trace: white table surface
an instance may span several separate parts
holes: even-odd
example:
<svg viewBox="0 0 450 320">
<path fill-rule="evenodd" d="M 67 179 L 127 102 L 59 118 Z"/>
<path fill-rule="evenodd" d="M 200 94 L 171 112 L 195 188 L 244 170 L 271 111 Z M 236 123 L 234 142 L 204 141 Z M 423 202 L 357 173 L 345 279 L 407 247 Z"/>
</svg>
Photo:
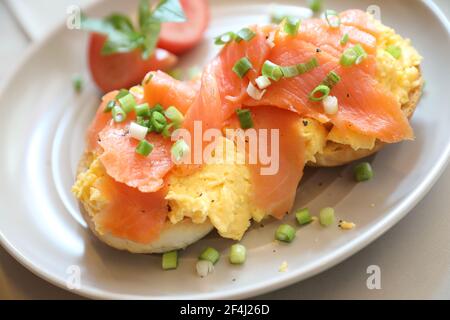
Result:
<svg viewBox="0 0 450 320">
<path fill-rule="evenodd" d="M 268 299 L 450 299 L 450 166 L 426 197 L 398 224 L 369 246 L 337 266 L 312 278 L 283 289 L 258 297 Z M 64 19 L 67 6 L 71 4 L 87 3 L 92 0 L 0 0 L 0 33 L 3 39 L 0 43 L 0 84 L 6 79 L 6 75 L 11 71 L 19 56 L 23 54 L 32 41 L 37 41 L 52 27 Z M 5 250 L 0 247 L 0 299 L 78 299 L 76 295 L 53 286 L 30 272 L 13 259 Z M 367 290 L 366 282 L 368 275 L 365 271 L 369 265 L 378 265 L 381 269 L 381 290 Z M 435 0 L 448 17 L 450 17 L 450 0 Z"/>
</svg>

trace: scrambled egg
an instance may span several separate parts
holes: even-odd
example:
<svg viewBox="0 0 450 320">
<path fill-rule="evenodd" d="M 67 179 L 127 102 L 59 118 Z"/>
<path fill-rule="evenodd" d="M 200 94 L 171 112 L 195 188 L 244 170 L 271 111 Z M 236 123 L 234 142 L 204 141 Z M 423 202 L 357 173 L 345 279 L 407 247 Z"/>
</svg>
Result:
<svg viewBox="0 0 450 320">
<path fill-rule="evenodd" d="M 401 105 L 409 103 L 409 93 L 421 84 L 421 80 L 419 68 L 422 58 L 413 47 L 409 39 L 404 39 L 392 29 L 377 21 L 378 28 L 382 31 L 377 43 L 376 62 L 377 60 L 377 79 L 388 91 L 392 92 Z M 353 150 L 364 149 L 372 149 L 375 145 L 375 138 L 370 137 L 354 132 L 347 130 L 340 130 L 333 126 L 329 131 L 317 120 L 305 118 L 301 121 L 307 121 L 308 125 L 301 128 L 306 141 L 306 160 L 311 162 L 316 163 L 315 154 L 322 153 L 328 141 L 349 145 Z M 393 45 L 398 46 L 401 50 L 401 56 L 396 60 L 386 49 Z"/>
<path fill-rule="evenodd" d="M 191 218 L 194 223 L 202 223 L 208 218 L 222 237 L 240 240 L 250 225 L 251 218 L 259 222 L 266 214 L 252 204 L 252 196 L 253 192 L 250 177 L 250 171 L 244 163 L 244 155 L 237 151 L 234 143 L 230 140 L 224 138 L 216 145 L 215 152 L 222 148 L 228 148 L 233 151 L 226 158 L 218 157 L 204 165 L 201 169 L 188 176 L 183 175 L 174 170 L 169 179 L 169 191 L 166 197 L 169 201 L 170 209 L 169 218 L 172 223 L 177 223 L 186 217 Z"/>
<path fill-rule="evenodd" d="M 265 212 L 252 205 L 253 190 L 250 180 L 250 171 L 244 163 L 244 155 L 237 151 L 234 143 L 224 138 L 219 141 L 214 151 L 216 155 L 219 148 L 227 148 L 232 151 L 226 159 L 213 159 L 189 176 L 185 176 L 175 169 L 168 179 L 168 192 L 166 198 L 169 203 L 170 209 L 168 216 L 173 225 L 189 217 L 193 223 L 199 224 L 209 220 L 223 237 L 240 240 L 250 225 L 252 219 L 259 221 L 264 218 Z M 95 215 L 105 207 L 109 200 L 96 187 L 106 175 L 104 167 L 95 155 L 89 155 L 88 159 L 85 159 L 88 170 L 79 174 L 76 182 L 72 189 L 75 196 L 88 208 L 91 215 Z M 97 231 L 102 234 L 104 233 L 96 226 Z"/>
</svg>

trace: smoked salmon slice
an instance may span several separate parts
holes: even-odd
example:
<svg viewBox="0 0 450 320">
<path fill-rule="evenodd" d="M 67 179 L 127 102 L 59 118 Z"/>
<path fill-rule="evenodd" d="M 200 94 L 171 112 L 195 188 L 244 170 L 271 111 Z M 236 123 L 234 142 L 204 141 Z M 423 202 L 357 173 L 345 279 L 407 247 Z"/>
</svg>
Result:
<svg viewBox="0 0 450 320">
<path fill-rule="evenodd" d="M 105 127 L 99 134 L 100 139 L 99 144 L 103 150 L 100 156 L 100 160 L 105 168 L 107 173 L 118 182 L 124 183 L 129 186 L 135 188 L 144 193 L 153 192 L 157 191 L 163 187 L 164 183 L 163 177 L 169 172 L 173 165 L 170 151 L 172 143 L 169 139 L 165 138 L 161 135 L 152 133 L 148 135 L 148 141 L 153 144 L 154 148 L 150 155 L 146 157 L 140 155 L 136 153 L 136 148 L 139 142 L 129 135 L 127 125 L 112 124 Z"/>
<path fill-rule="evenodd" d="M 107 175 L 96 184 L 96 188 L 109 200 L 107 207 L 94 216 L 94 220 L 97 226 L 100 226 L 101 231 L 111 233 L 112 235 L 140 243 L 148 243 L 153 240 L 157 239 L 163 227 L 167 217 L 167 202 L 164 198 L 166 193 L 164 189 L 151 193 L 145 193 L 141 192 L 137 189 L 118 182 Z"/>
</svg>

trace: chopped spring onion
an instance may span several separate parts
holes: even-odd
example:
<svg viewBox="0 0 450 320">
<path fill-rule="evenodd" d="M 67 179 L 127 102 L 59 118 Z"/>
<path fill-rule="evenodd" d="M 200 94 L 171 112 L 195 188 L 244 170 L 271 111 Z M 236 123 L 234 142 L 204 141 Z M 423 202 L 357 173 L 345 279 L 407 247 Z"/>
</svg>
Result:
<svg viewBox="0 0 450 320">
<path fill-rule="evenodd" d="M 162 266 L 163 270 L 165 270 L 176 269 L 178 265 L 178 253 L 176 250 L 174 251 L 167 252 L 162 255 Z"/>
<path fill-rule="evenodd" d="M 340 59 L 340 64 L 343 66 L 348 67 L 354 65 L 358 57 L 356 52 L 353 48 L 349 48 L 345 50 Z"/>
<path fill-rule="evenodd" d="M 118 99 L 119 102 L 122 108 L 127 114 L 134 110 L 134 109 L 136 106 L 136 101 L 134 97 L 131 93 L 128 93 L 128 94 Z"/>
<path fill-rule="evenodd" d="M 109 101 L 106 105 L 105 110 L 104 108 L 104 113 L 108 113 L 111 112 L 115 105 L 115 101 L 113 100 Z"/>
<path fill-rule="evenodd" d="M 252 118 L 251 113 L 249 109 L 237 109 L 236 112 L 242 129 L 248 129 L 253 127 L 254 125 Z"/>
<path fill-rule="evenodd" d="M 299 70 L 297 65 L 292 65 L 294 66 L 284 66 L 280 67 L 284 78 L 289 78 L 297 76 L 300 74 Z"/>
<path fill-rule="evenodd" d="M 163 113 L 164 112 L 164 108 L 159 104 L 156 104 L 152 109 L 151 107 L 150 113 L 157 112 Z"/>
<path fill-rule="evenodd" d="M 208 274 L 213 272 L 214 271 L 214 267 L 212 263 L 210 261 L 204 260 L 199 260 L 198 262 L 197 260 L 196 268 L 197 274 L 202 278 L 207 276 Z"/>
<path fill-rule="evenodd" d="M 178 162 L 183 159 L 184 156 L 189 153 L 190 149 L 188 144 L 183 140 L 182 139 L 175 142 L 172 147 L 171 150 L 172 157 L 175 162 Z"/>
<path fill-rule="evenodd" d="M 331 28 L 339 28 L 339 27 L 341 23 L 339 15 L 335 10 L 326 10 L 325 15 L 326 20 Z"/>
<path fill-rule="evenodd" d="M 364 49 L 360 44 L 356 44 L 353 48 L 357 55 L 357 58 L 355 62 L 357 65 L 361 63 L 367 56 L 367 54 Z"/>
<path fill-rule="evenodd" d="M 164 115 L 158 111 L 153 111 L 151 114 L 151 116 L 150 121 L 155 131 L 159 133 L 163 131 L 164 127 L 167 125 L 167 121 Z"/>
<path fill-rule="evenodd" d="M 210 261 L 212 264 L 216 264 L 220 257 L 220 253 L 215 249 L 211 247 L 207 247 L 201 254 L 199 257 L 199 260 L 203 260 Z"/>
<path fill-rule="evenodd" d="M 258 88 L 262 90 L 267 88 L 267 87 L 271 85 L 271 82 L 269 78 L 265 76 L 259 76 L 255 81 Z"/>
<path fill-rule="evenodd" d="M 304 208 L 299 210 L 295 213 L 295 214 L 298 224 L 303 225 L 310 223 L 312 220 L 312 216 L 311 218 L 310 212 L 308 208 Z"/>
<path fill-rule="evenodd" d="M 322 101 L 325 113 L 328 114 L 333 115 L 331 114 L 336 114 L 338 110 L 338 99 L 334 96 L 330 96 L 330 95 L 325 98 Z"/>
<path fill-rule="evenodd" d="M 171 129 L 173 128 L 175 124 L 173 123 L 169 123 L 171 124 L 166 125 L 161 133 L 164 136 L 162 137 L 168 138 L 170 137 L 172 133 L 171 134 Z"/>
<path fill-rule="evenodd" d="M 136 121 L 137 124 L 145 127 L 149 128 L 150 124 L 150 120 L 149 119 L 145 119 L 145 118 L 141 116 L 137 116 Z"/>
<path fill-rule="evenodd" d="M 140 125 L 134 122 L 131 122 L 129 129 L 131 137 L 132 137 L 138 140 L 144 140 L 148 132 L 148 128 L 145 126 Z"/>
<path fill-rule="evenodd" d="M 126 89 L 120 89 L 118 93 L 115 98 L 117 100 L 118 100 L 123 97 L 127 95 L 128 93 L 129 95 L 129 91 Z"/>
<path fill-rule="evenodd" d="M 75 92 L 80 93 L 82 91 L 83 87 L 83 79 L 80 74 L 75 74 L 74 76 L 73 74 L 72 81 L 73 87 L 75 91 Z"/>
<path fill-rule="evenodd" d="M 324 85 L 325 85 L 331 89 L 334 86 L 340 81 L 340 76 L 333 71 L 330 71 L 325 79 L 322 83 Z"/>
<path fill-rule="evenodd" d="M 236 62 L 232 69 L 238 76 L 238 77 L 242 79 L 251 68 L 253 67 L 250 61 L 247 57 L 243 57 L 245 58 L 242 58 Z"/>
<path fill-rule="evenodd" d="M 309 94 L 309 99 L 312 101 L 320 101 L 327 97 L 328 96 L 330 92 L 330 88 L 327 86 L 322 84 L 318 86 Z"/>
<path fill-rule="evenodd" d="M 135 110 L 136 116 L 147 117 L 151 116 L 150 115 L 150 109 L 148 103 L 145 103 L 135 106 Z"/>
<path fill-rule="evenodd" d="M 309 0 L 308 3 L 310 9 L 315 13 L 317 13 L 321 11 L 322 7 L 322 0 Z"/>
<path fill-rule="evenodd" d="M 245 262 L 246 258 L 246 247 L 240 244 L 233 244 L 230 249 L 230 251 L 229 260 L 231 264 L 242 264 Z"/>
<path fill-rule="evenodd" d="M 373 178 L 373 170 L 369 162 L 362 162 L 354 167 L 354 177 L 357 182 L 367 181 Z"/>
<path fill-rule="evenodd" d="M 146 140 L 141 140 L 137 146 L 136 149 L 136 153 L 137 153 L 145 157 L 149 155 L 152 151 L 153 149 L 153 145 L 151 144 Z"/>
<path fill-rule="evenodd" d="M 280 241 L 287 242 L 292 242 L 295 237 L 296 233 L 294 228 L 291 226 L 287 224 L 281 224 L 276 231 L 275 236 L 276 239 Z"/>
<path fill-rule="evenodd" d="M 223 45 L 235 40 L 236 36 L 236 34 L 235 33 L 230 31 L 216 37 L 214 43 L 217 45 Z"/>
<path fill-rule="evenodd" d="M 392 55 L 395 59 L 399 59 L 400 58 L 402 54 L 402 50 L 401 47 L 395 45 L 391 45 L 386 48 L 386 50 L 387 52 Z"/>
<path fill-rule="evenodd" d="M 263 65 L 262 70 L 262 75 L 267 77 L 275 81 L 277 81 L 281 79 L 283 75 L 283 73 L 280 66 L 279 66 L 268 60 L 266 60 Z"/>
<path fill-rule="evenodd" d="M 164 112 L 164 114 L 170 121 L 174 123 L 176 127 L 179 127 L 182 123 L 184 121 L 184 117 L 182 113 L 175 107 L 173 106 L 169 106 Z"/>
<path fill-rule="evenodd" d="M 255 32 L 248 28 L 243 28 L 237 32 L 235 41 L 239 43 L 241 40 L 249 41 L 255 37 L 256 35 L 256 33 Z"/>
<path fill-rule="evenodd" d="M 114 122 L 119 123 L 120 123 L 126 120 L 127 116 L 126 112 L 119 106 L 114 106 L 112 110 L 112 115 Z"/>
<path fill-rule="evenodd" d="M 345 33 L 342 37 L 340 41 L 340 45 L 342 45 L 343 46 L 347 44 L 349 40 L 349 36 L 348 33 Z"/>
<path fill-rule="evenodd" d="M 318 61 L 316 57 L 312 57 L 308 62 L 299 64 L 298 63 L 297 67 L 299 74 L 303 74 L 310 71 L 319 66 L 319 65 Z"/>
<path fill-rule="evenodd" d="M 283 28 L 284 32 L 292 36 L 296 36 L 298 32 L 300 26 L 301 20 L 297 18 L 291 17 L 287 17 L 284 19 Z"/>
<path fill-rule="evenodd" d="M 335 219 L 335 213 L 334 209 L 330 207 L 326 207 L 326 208 L 321 209 L 319 215 L 319 221 L 321 225 L 326 227 L 331 225 L 334 223 Z"/>
<path fill-rule="evenodd" d="M 252 82 L 249 82 L 248 86 L 246 90 L 247 94 L 252 98 L 259 101 L 260 100 L 261 100 L 266 91 L 267 90 L 260 90 L 256 87 L 254 86 Z"/>
</svg>

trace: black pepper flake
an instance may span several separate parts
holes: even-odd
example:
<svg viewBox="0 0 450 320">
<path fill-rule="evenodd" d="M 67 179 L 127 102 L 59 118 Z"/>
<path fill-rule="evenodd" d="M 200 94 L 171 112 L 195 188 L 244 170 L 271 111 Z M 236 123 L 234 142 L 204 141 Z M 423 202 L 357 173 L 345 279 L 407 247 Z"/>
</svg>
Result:
<svg viewBox="0 0 450 320">
<path fill-rule="evenodd" d="M 211 203 L 214 203 L 216 201 L 213 199 L 212 198 Z"/>
<path fill-rule="evenodd" d="M 171 206 L 168 204 L 167 207 L 168 212 L 171 212 L 172 210 Z"/>
<path fill-rule="evenodd" d="M 316 48 L 316 52 L 319 53 L 322 51 L 320 48 Z"/>
<path fill-rule="evenodd" d="M 234 278 L 231 280 L 234 282 L 237 280 Z"/>
<path fill-rule="evenodd" d="M 305 127 L 308 126 L 309 122 L 307 120 L 303 120 L 302 122 Z"/>
<path fill-rule="evenodd" d="M 202 197 L 203 193 L 201 193 L 200 192 L 199 197 Z"/>
<path fill-rule="evenodd" d="M 264 224 L 261 224 L 260 227 L 263 228 L 264 228 Z"/>
<path fill-rule="evenodd" d="M 348 98 L 350 98 L 350 94 L 348 92 L 346 96 Z"/>
<path fill-rule="evenodd" d="M 273 252 L 274 253 L 277 251 L 274 249 Z"/>
</svg>

